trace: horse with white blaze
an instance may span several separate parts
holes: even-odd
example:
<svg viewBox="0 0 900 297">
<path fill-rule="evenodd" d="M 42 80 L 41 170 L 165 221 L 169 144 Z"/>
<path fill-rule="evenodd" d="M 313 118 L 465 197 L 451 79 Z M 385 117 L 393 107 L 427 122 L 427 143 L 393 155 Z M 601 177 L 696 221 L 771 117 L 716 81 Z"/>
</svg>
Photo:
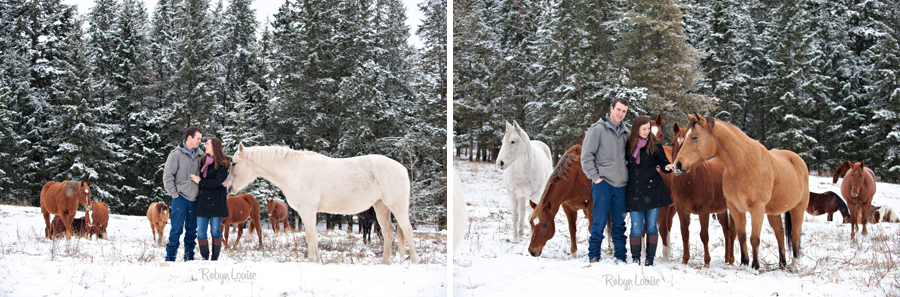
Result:
<svg viewBox="0 0 900 297">
<path fill-rule="evenodd" d="M 264 177 L 282 190 L 289 206 L 298 212 L 305 226 L 309 262 L 318 262 L 317 234 L 315 228 L 316 216 L 318 212 L 349 215 L 359 213 L 373 206 L 384 236 L 383 264 L 391 264 L 393 230 L 389 214 L 393 213 L 398 224 L 399 253 L 401 258 L 405 258 L 404 242 L 408 245 L 411 262 L 418 265 L 420 259 L 416 252 L 412 230 L 409 218 L 410 184 L 407 168 L 395 160 L 379 155 L 370 155 L 347 158 L 331 158 L 311 151 L 297 151 L 286 147 L 270 146 L 245 147 L 241 143 L 233 157 L 234 164 L 226 181 L 228 192 L 234 194 L 245 188 L 258 177 Z"/>
<path fill-rule="evenodd" d="M 513 241 L 518 243 L 525 226 L 525 220 L 528 216 L 526 205 L 533 207 L 540 202 L 540 199 L 553 168 L 551 155 L 549 147 L 541 141 L 531 140 L 522 128 L 514 121 L 513 126 L 506 122 L 506 132 L 502 140 L 502 145 L 496 161 L 503 173 L 503 181 L 510 199 L 513 225 Z"/>
</svg>

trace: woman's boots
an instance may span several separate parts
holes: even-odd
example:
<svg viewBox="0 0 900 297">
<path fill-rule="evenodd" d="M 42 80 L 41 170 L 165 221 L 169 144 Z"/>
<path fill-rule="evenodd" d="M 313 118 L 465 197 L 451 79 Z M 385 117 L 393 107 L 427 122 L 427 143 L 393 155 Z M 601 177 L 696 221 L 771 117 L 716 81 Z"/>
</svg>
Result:
<svg viewBox="0 0 900 297">
<path fill-rule="evenodd" d="M 198 239 L 199 250 L 203 260 L 208 260 L 209 258 L 209 246 L 208 239 Z"/>
<path fill-rule="evenodd" d="M 646 258 L 644 262 L 644 266 L 654 266 L 654 261 L 655 255 L 658 243 L 658 235 L 647 235 L 646 254 Z M 632 257 L 632 263 L 640 265 L 641 249 L 641 237 L 630 237 L 630 241 Z"/>
<path fill-rule="evenodd" d="M 213 238 L 212 241 L 212 248 L 211 261 L 217 261 L 219 256 L 223 239 L 221 238 Z"/>
</svg>

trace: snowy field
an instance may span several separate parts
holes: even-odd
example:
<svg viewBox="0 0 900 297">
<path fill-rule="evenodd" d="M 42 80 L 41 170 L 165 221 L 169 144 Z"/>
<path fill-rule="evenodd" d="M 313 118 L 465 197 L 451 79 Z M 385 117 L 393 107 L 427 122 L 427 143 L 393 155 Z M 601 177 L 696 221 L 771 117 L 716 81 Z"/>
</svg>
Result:
<svg viewBox="0 0 900 297">
<path fill-rule="evenodd" d="M 697 215 L 692 215 L 690 240 L 691 258 L 687 265 L 681 264 L 682 244 L 678 218 L 674 218 L 672 259 L 661 260 L 661 251 L 657 252 L 657 266 L 613 265 L 612 251 L 604 240 L 602 259 L 599 263 L 589 264 L 587 257 L 588 222 L 580 211 L 577 226 L 578 251 L 575 257 L 568 255 L 569 235 L 565 215 L 560 211 L 556 217 L 557 232 L 544 248 L 542 256 L 535 258 L 527 253 L 530 232 L 521 243 L 512 243 L 509 203 L 501 178 L 501 171 L 493 164 L 455 160 L 454 165 L 462 180 L 470 221 L 467 234 L 454 256 L 453 275 L 454 296 L 564 296 L 601 295 L 605 293 L 626 293 L 640 296 L 900 296 L 900 224 L 892 223 L 869 224 L 867 237 L 857 234 L 856 241 L 850 241 L 850 224 L 840 224 L 840 213 L 835 214 L 835 222 L 828 222 L 825 215 L 815 217 L 806 215 L 802 228 L 800 265 L 794 273 L 777 268 L 778 255 L 776 238 L 768 222 L 764 222 L 760 246 L 761 273 L 755 276 L 745 269 L 724 264 L 724 241 L 721 228 L 717 221 L 712 220 L 709 228 L 711 261 L 710 268 L 703 268 L 703 247 L 699 237 L 700 228 Z M 900 210 L 900 185 L 878 183 L 873 205 L 888 205 Z M 810 190 L 816 192 L 832 191 L 839 193 L 840 180 L 833 185 L 830 177 L 810 176 Z M 740 262 L 740 252 L 736 243 L 735 261 Z M 750 227 L 748 223 L 748 249 Z"/>
<path fill-rule="evenodd" d="M 108 229 L 109 240 L 89 240 L 81 238 L 49 240 L 44 238 L 44 220 L 38 207 L 0 205 L 0 296 L 254 296 L 447 296 L 446 232 L 415 230 L 416 248 L 422 260 L 422 264 L 412 265 L 408 259 L 401 259 L 397 253 L 397 241 L 395 236 L 393 265 L 382 265 L 382 243 L 375 235 L 369 245 L 364 244 L 360 235 L 337 230 L 320 233 L 318 239 L 321 263 L 306 263 L 307 248 L 304 231 L 274 236 L 268 224 L 263 225 L 263 248 L 258 250 L 258 237 L 244 232 L 237 250 L 223 250 L 218 262 L 203 261 L 181 262 L 183 245 L 179 251 L 179 261 L 172 263 L 164 263 L 165 248 L 154 243 L 147 217 L 111 215 Z M 230 238 L 233 243 L 236 234 L 232 232 Z M 168 236 L 168 224 L 163 235 Z"/>
</svg>

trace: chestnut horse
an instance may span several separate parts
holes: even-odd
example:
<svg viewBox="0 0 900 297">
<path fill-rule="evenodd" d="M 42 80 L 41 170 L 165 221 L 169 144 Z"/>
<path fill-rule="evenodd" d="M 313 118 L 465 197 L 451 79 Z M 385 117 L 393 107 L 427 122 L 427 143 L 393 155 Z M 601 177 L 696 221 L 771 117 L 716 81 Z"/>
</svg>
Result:
<svg viewBox="0 0 900 297">
<path fill-rule="evenodd" d="M 833 221 L 833 212 L 840 211 L 843 217 L 843 223 L 851 223 L 850 215 L 847 204 L 835 193 L 831 191 L 826 192 L 821 194 L 812 192 L 809 193 L 810 197 L 808 206 L 806 210 L 807 213 L 813 216 L 817 216 L 823 214 L 827 214 L 827 221 Z"/>
<path fill-rule="evenodd" d="M 251 194 L 243 194 L 236 196 L 228 196 L 227 200 L 229 216 L 224 217 L 222 221 L 222 228 L 224 240 L 223 248 L 228 250 L 229 227 L 233 224 L 238 224 L 238 233 L 234 245 L 235 249 L 238 245 L 244 229 L 243 224 L 249 219 L 251 220 L 249 228 L 251 233 L 255 230 L 259 239 L 259 248 L 263 247 L 261 236 L 260 217 L 260 206 L 256 199 Z"/>
<path fill-rule="evenodd" d="M 96 234 L 98 239 L 106 239 L 107 229 L 109 218 L 109 211 L 107 206 L 105 203 L 97 201 L 92 201 L 91 204 L 92 204 L 91 208 L 92 234 Z"/>
<path fill-rule="evenodd" d="M 288 221 L 288 210 L 287 205 L 283 202 L 278 201 L 271 199 L 266 200 L 267 205 L 267 209 L 269 221 L 272 227 L 275 234 L 277 234 L 279 229 L 279 223 L 283 221 L 284 231 L 286 232 L 290 232 L 291 228 Z"/>
<path fill-rule="evenodd" d="M 90 182 L 67 181 L 61 182 L 50 181 L 45 184 L 41 190 L 40 199 L 41 209 L 45 222 L 46 238 L 52 238 L 53 229 L 51 227 L 50 214 L 60 216 L 65 227 L 66 239 L 71 239 L 72 229 L 71 225 L 78 208 L 78 204 L 84 205 L 85 211 L 86 224 L 90 226 L 90 217 L 87 215 L 91 208 L 90 199 Z"/>
<path fill-rule="evenodd" d="M 800 251 L 800 233 L 809 198 L 808 192 L 809 176 L 808 168 L 804 160 L 794 152 L 783 150 L 768 150 L 759 142 L 750 138 L 738 128 L 727 123 L 700 116 L 695 113 L 694 116 L 687 115 L 690 122 L 686 135 L 675 139 L 682 147 L 675 156 L 675 163 L 678 171 L 684 170 L 689 173 L 705 165 L 710 158 L 717 157 L 724 166 L 723 179 L 723 190 L 729 211 L 733 219 L 741 248 L 741 266 L 749 263 L 746 242 L 746 213 L 750 211 L 752 232 L 750 240 L 753 250 L 753 259 L 749 269 L 754 273 L 759 273 L 758 250 L 763 217 L 767 215 L 770 226 L 774 229 L 779 248 L 779 266 L 783 267 L 787 264 L 784 250 L 785 230 L 793 252 L 792 265 L 797 265 Z M 782 225 L 781 214 L 785 213 L 785 225 Z"/>
<path fill-rule="evenodd" d="M 561 206 L 566 215 L 568 222 L 570 237 L 570 252 L 573 256 L 577 252 L 576 239 L 576 225 L 577 211 L 582 210 L 589 223 L 588 231 L 592 222 L 592 212 L 593 200 L 591 192 L 591 182 L 583 172 L 580 159 L 582 149 L 581 145 L 574 145 L 564 153 L 555 167 L 545 187 L 539 203 L 531 206 L 534 210 L 530 220 L 532 234 L 528 250 L 531 255 L 536 257 L 540 255 L 546 242 L 553 237 L 556 230 L 555 223 L 555 216 Z"/>
<path fill-rule="evenodd" d="M 866 226 L 871 205 L 872 199 L 876 191 L 875 174 L 870 168 L 862 162 L 856 163 L 845 161 L 835 171 L 833 175 L 833 183 L 837 182 L 841 175 L 845 175 L 841 185 L 841 191 L 843 196 L 847 201 L 851 219 L 851 239 L 855 239 L 855 233 L 857 229 L 857 224 L 862 224 L 862 230 L 861 234 L 867 235 L 867 230 Z"/>
<path fill-rule="evenodd" d="M 87 224 L 84 216 L 80 218 L 74 218 L 71 224 L 72 231 L 73 235 L 82 237 L 87 238 L 92 238 L 93 232 L 90 225 Z M 60 218 L 60 216 L 54 216 L 51 226 L 55 238 L 60 238 L 66 230 L 66 227 L 63 222 Z"/>
<path fill-rule="evenodd" d="M 147 217 L 150 222 L 151 227 L 151 231 L 154 237 L 154 241 L 155 241 L 161 245 L 163 240 L 164 240 L 163 233 L 165 226 L 169 219 L 170 215 L 170 211 L 168 206 L 163 202 L 155 202 L 151 203 L 147 211 Z"/>
<path fill-rule="evenodd" d="M 674 203 L 670 208 L 672 216 L 676 211 L 679 216 L 683 249 L 682 264 L 687 264 L 690 258 L 689 236 L 690 214 L 698 214 L 701 228 L 700 237 L 704 247 L 704 267 L 708 267 L 711 260 L 708 244 L 709 240 L 708 230 L 710 213 L 718 214 L 716 217 L 722 227 L 725 240 L 725 262 L 732 266 L 734 262 L 734 243 L 736 235 L 733 224 L 729 222 L 728 209 L 722 186 L 722 180 L 725 167 L 716 157 L 707 161 L 704 166 L 698 166 L 688 174 L 661 174 Z M 672 147 L 663 147 L 670 163 L 681 149 L 683 144 L 673 140 L 684 138 L 687 133 L 686 129 L 679 129 L 677 122 L 673 126 L 673 136 Z M 671 225 L 671 214 L 665 224 L 665 228 L 660 228 L 660 232 L 663 233 L 664 243 L 668 243 Z M 667 256 L 668 250 L 662 254 Z M 663 249 L 669 249 L 668 245 Z"/>
</svg>

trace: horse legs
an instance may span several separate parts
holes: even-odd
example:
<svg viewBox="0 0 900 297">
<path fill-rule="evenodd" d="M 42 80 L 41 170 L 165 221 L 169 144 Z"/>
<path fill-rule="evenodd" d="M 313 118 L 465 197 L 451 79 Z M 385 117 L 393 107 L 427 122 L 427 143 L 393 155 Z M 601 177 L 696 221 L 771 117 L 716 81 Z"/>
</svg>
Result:
<svg viewBox="0 0 900 297">
<path fill-rule="evenodd" d="M 420 259 L 415 249 L 414 234 L 409 219 L 408 206 L 402 205 L 393 209 L 394 216 L 398 224 L 398 247 L 401 258 L 404 254 L 404 250 L 403 246 L 404 242 L 408 246 L 410 259 L 412 264 L 419 264 Z M 525 210 L 525 203 L 521 204 L 523 214 Z"/>
<path fill-rule="evenodd" d="M 246 222 L 240 222 L 236 224 L 235 227 L 237 231 L 237 236 L 233 246 L 233 248 L 237 248 L 239 245 L 240 240 L 242 236 L 242 234 L 244 230 L 244 223 Z"/>
<path fill-rule="evenodd" d="M 687 264 L 690 258 L 689 235 L 690 213 L 680 207 L 676 207 L 678 214 L 680 223 L 681 235 L 683 243 L 683 251 L 682 264 Z"/>
<path fill-rule="evenodd" d="M 784 228 L 780 213 L 775 215 L 767 215 L 767 217 L 769 224 L 773 229 L 777 240 L 779 251 L 779 267 L 782 268 L 786 265 L 786 259 L 784 245 Z"/>
<path fill-rule="evenodd" d="M 303 209 L 300 211 L 298 211 L 306 233 L 306 239 L 308 247 L 308 253 L 307 258 L 309 262 L 319 262 L 318 255 L 319 257 L 317 242 L 316 217 L 316 212 L 309 209 Z"/>
<path fill-rule="evenodd" d="M 384 240 L 383 241 L 383 264 L 387 265 L 391 264 L 393 233 L 393 228 L 390 221 L 390 210 L 379 199 L 373 206 L 375 210 L 378 223 L 383 231 Z"/>
<path fill-rule="evenodd" d="M 52 215 L 42 206 L 41 208 L 43 217 L 45 221 L 46 228 L 45 230 L 45 234 L 46 238 L 51 239 L 52 239 L 53 231 L 51 227 L 50 215 Z"/>
<path fill-rule="evenodd" d="M 701 229 L 700 233 L 700 237 L 704 247 L 704 267 L 708 269 L 711 259 L 711 258 L 708 246 L 709 240 L 709 235 L 708 231 L 709 227 L 710 214 L 702 212 L 699 215 L 700 225 Z"/>
<path fill-rule="evenodd" d="M 229 232 L 231 228 L 231 226 L 230 222 L 227 222 L 223 220 L 223 223 L 221 228 L 223 233 L 223 242 L 222 249 L 229 249 Z"/>
<path fill-rule="evenodd" d="M 577 210 L 571 208 L 564 204 L 562 206 L 563 211 L 566 216 L 568 223 L 568 227 L 570 235 L 570 255 L 575 256 L 577 250 L 577 246 L 576 244 L 577 240 L 576 235 L 576 226 Z"/>
<path fill-rule="evenodd" d="M 857 228 L 857 224 L 860 220 L 860 215 L 858 206 L 854 203 L 846 203 L 848 204 L 848 208 L 851 216 L 851 240 L 855 238 L 855 233 Z M 866 216 L 869 214 L 865 214 Z"/>
<path fill-rule="evenodd" d="M 283 222 L 283 232 L 287 232 L 288 233 L 292 232 L 292 230 L 289 224 L 288 218 L 286 217 L 282 220 Z"/>
<path fill-rule="evenodd" d="M 763 219 L 765 215 L 764 204 L 758 203 L 751 206 L 751 232 L 750 243 L 752 247 L 753 258 L 751 264 L 752 273 L 758 274 L 759 268 L 760 267 L 759 262 L 758 252 Z M 783 237 L 783 229 L 780 235 Z"/>
<path fill-rule="evenodd" d="M 803 208 L 797 207 L 790 212 L 792 226 L 791 229 L 792 251 L 793 258 L 791 263 L 796 263 L 797 259 L 799 259 L 800 254 L 801 232 L 802 225 L 804 220 L 805 212 Z"/>
<path fill-rule="evenodd" d="M 717 219 L 722 227 L 725 241 L 725 262 L 730 265 L 734 265 L 734 247 L 735 235 L 733 223 L 729 224 L 730 217 L 727 212 L 727 211 L 716 215 Z"/>
<path fill-rule="evenodd" d="M 861 205 L 859 208 L 861 209 L 862 216 L 861 214 L 862 222 L 862 235 L 867 235 L 867 231 L 868 215 L 870 210 L 871 204 L 871 203 L 872 202 Z"/>
<path fill-rule="evenodd" d="M 749 261 L 747 249 L 746 222 L 746 213 L 739 211 L 728 202 L 728 212 L 730 212 L 732 219 L 734 223 L 734 228 L 738 242 L 740 246 L 741 254 L 741 259 L 740 266 L 744 266 L 749 264 Z"/>
<path fill-rule="evenodd" d="M 69 213 L 62 212 L 60 216 L 61 220 L 62 220 L 65 227 L 66 241 L 70 240 L 73 233 L 72 224 L 75 215 L 74 212 L 71 214 L 67 214 Z"/>
<path fill-rule="evenodd" d="M 668 260 L 668 257 L 665 256 L 668 251 L 669 245 L 668 237 L 670 225 L 667 220 L 668 214 L 671 210 L 671 207 L 675 204 L 671 204 L 659 208 L 657 221 L 660 238 L 662 239 L 663 250 L 662 251 L 663 256 L 661 258 Z"/>
</svg>

